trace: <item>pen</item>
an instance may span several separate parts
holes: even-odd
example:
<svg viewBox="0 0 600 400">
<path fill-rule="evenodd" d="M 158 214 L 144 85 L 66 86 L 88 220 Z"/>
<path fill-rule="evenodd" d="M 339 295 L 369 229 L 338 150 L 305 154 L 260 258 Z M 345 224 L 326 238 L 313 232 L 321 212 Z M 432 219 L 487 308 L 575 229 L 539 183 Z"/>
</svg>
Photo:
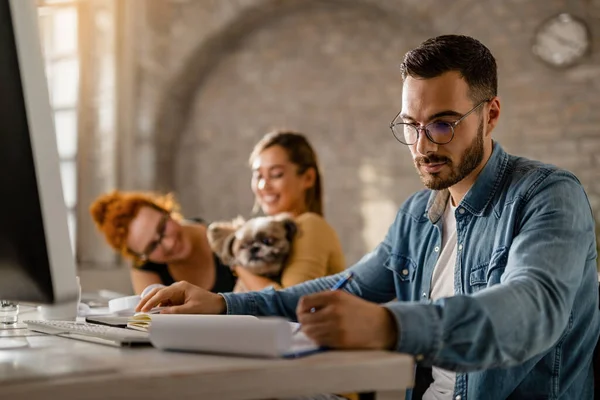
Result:
<svg viewBox="0 0 600 400">
<path fill-rule="evenodd" d="M 353 277 L 353 273 L 352 272 L 348 272 L 339 280 L 336 283 L 330 290 L 332 291 L 341 290 L 351 281 Z M 295 330 L 293 331 L 293 335 L 294 334 L 298 333 L 301 329 L 301 325 L 299 324 Z M 312 307 L 311 312 L 313 312 L 316 310 Z"/>
<path fill-rule="evenodd" d="M 339 280 L 330 290 L 332 291 L 339 290 L 343 289 L 351 280 L 353 277 L 353 273 L 351 272 L 347 272 L 344 277 Z"/>
</svg>

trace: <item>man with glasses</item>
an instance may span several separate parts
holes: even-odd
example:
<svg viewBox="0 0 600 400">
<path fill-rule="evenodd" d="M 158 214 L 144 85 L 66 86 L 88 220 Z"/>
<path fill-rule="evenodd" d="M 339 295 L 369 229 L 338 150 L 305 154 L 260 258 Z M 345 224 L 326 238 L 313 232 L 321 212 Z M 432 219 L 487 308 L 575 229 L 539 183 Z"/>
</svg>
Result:
<svg viewBox="0 0 600 400">
<path fill-rule="evenodd" d="M 303 331 L 319 344 L 336 348 L 378 348 L 413 354 L 418 364 L 415 389 L 407 397 L 430 399 L 591 399 L 593 395 L 592 354 L 600 332 L 594 222 L 585 192 L 575 175 L 552 166 L 507 154 L 491 135 L 500 117 L 496 61 L 486 46 L 471 37 L 450 35 L 431 38 L 406 54 L 401 69 L 403 80 L 402 109 L 390 125 L 394 137 L 409 148 L 417 171 L 427 189 L 414 194 L 402 205 L 382 244 L 350 268 L 355 277 L 343 291 L 328 291 L 341 276 L 322 278 L 283 290 L 241 294 L 213 294 L 184 283 L 151 293 L 138 306 L 146 310 L 168 300 L 175 305 L 169 312 L 281 315 L 301 322 Z"/>
</svg>

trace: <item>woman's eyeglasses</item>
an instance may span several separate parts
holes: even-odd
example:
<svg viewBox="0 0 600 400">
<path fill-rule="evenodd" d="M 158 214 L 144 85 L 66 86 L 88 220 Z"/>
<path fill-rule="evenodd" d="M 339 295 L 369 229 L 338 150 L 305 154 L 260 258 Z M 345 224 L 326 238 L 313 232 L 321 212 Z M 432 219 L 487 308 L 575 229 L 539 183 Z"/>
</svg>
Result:
<svg viewBox="0 0 600 400">
<path fill-rule="evenodd" d="M 141 254 L 135 254 L 141 261 L 147 261 L 149 257 L 156 249 L 162 242 L 164 238 L 166 233 L 166 229 L 168 222 L 170 218 L 170 213 L 164 213 L 161 218 L 158 224 L 156 229 L 156 233 L 157 237 L 149 243 Z"/>
<path fill-rule="evenodd" d="M 449 143 L 454 137 L 454 130 L 458 124 L 462 121 L 469 115 L 481 106 L 490 100 L 489 99 L 483 101 L 478 104 L 456 121 L 451 123 L 450 122 L 440 121 L 433 122 L 423 127 L 408 123 L 401 122 L 393 122 L 389 125 L 395 138 L 401 143 L 407 145 L 414 145 L 418 140 L 420 131 L 423 131 L 428 139 L 435 144 L 441 145 Z M 400 113 L 394 118 L 394 121 L 399 117 Z"/>
</svg>

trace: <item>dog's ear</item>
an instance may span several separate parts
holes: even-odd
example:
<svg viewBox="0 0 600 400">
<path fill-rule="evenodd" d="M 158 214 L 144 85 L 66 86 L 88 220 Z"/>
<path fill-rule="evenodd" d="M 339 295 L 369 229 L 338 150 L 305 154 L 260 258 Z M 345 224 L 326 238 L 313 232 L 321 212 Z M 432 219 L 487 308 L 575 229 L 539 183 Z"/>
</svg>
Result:
<svg viewBox="0 0 600 400">
<path fill-rule="evenodd" d="M 207 231 L 207 237 L 212 251 L 218 255 L 222 262 L 228 265 L 233 264 L 235 258 L 233 254 L 233 245 L 235 238 L 236 229 L 233 223 L 229 222 L 214 222 L 209 225 Z"/>
<path fill-rule="evenodd" d="M 298 231 L 298 227 L 296 223 L 292 214 L 284 212 L 285 213 L 280 213 L 274 216 L 273 218 L 278 221 L 282 223 L 286 231 L 286 239 L 291 243 Z"/>
<path fill-rule="evenodd" d="M 222 252 L 220 256 L 221 259 L 224 264 L 232 266 L 235 264 L 235 257 L 233 253 L 233 245 L 235 241 L 235 233 L 231 233 L 225 240 L 223 244 Z"/>
<path fill-rule="evenodd" d="M 298 227 L 293 217 L 289 216 L 285 216 L 280 219 L 280 220 L 284 227 L 286 232 L 286 239 L 291 243 L 297 233 L 298 229 Z"/>
<path fill-rule="evenodd" d="M 297 224 L 292 218 L 284 220 L 284 226 L 286 230 L 286 236 L 287 240 L 291 243 L 296 234 L 298 230 Z"/>
<path fill-rule="evenodd" d="M 240 228 L 244 225 L 246 221 L 245 220 L 242 216 L 238 215 L 231 223 L 232 227 L 236 230 Z"/>
</svg>

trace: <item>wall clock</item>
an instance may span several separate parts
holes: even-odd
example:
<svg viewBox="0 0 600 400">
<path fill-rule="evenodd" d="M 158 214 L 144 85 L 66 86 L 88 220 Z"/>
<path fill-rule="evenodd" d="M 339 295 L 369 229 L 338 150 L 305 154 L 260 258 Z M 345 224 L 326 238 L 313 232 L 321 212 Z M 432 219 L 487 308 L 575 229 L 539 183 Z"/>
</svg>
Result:
<svg viewBox="0 0 600 400">
<path fill-rule="evenodd" d="M 589 28 L 583 20 L 567 13 L 562 13 L 548 19 L 542 23 L 535 33 L 532 49 L 533 53 L 543 61 L 551 66 L 561 68 L 565 68 L 573 65 L 580 61 L 590 50 L 591 40 Z"/>
</svg>

